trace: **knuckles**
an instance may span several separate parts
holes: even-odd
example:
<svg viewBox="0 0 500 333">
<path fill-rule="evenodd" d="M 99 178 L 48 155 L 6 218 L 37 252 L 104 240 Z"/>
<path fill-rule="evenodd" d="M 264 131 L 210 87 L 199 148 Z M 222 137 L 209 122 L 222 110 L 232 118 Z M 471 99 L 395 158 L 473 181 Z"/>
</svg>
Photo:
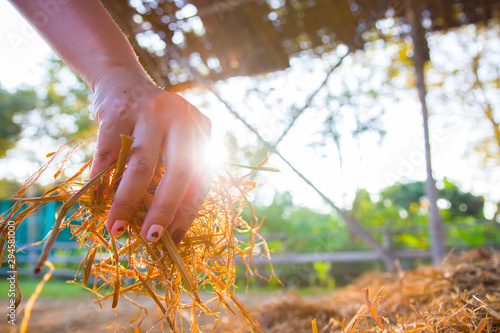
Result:
<svg viewBox="0 0 500 333">
<path fill-rule="evenodd" d="M 154 163 L 145 158 L 138 158 L 131 161 L 130 161 L 127 169 L 127 173 L 129 172 L 133 173 L 134 177 L 138 177 L 142 178 L 147 179 L 151 178 L 152 173 L 153 174 L 156 163 Z"/>
<path fill-rule="evenodd" d="M 204 135 L 209 137 L 212 126 L 211 120 L 194 106 L 181 96 L 176 94 L 167 92 L 157 88 L 154 90 L 144 90 L 144 93 L 138 94 L 134 89 L 124 90 L 120 89 L 108 93 L 99 91 L 95 94 L 90 107 L 92 115 L 101 126 L 107 123 L 112 124 L 118 122 L 130 122 L 135 123 L 139 122 L 156 124 L 163 123 L 163 128 L 169 128 L 172 123 L 176 122 L 180 122 L 193 127 Z"/>
<path fill-rule="evenodd" d="M 173 93 L 163 92 L 156 100 L 157 103 L 155 109 L 163 115 L 165 115 L 169 121 L 177 121 L 182 122 L 188 125 L 197 127 L 205 134 L 209 134 L 211 130 L 211 122 L 209 118 L 198 110 L 198 109 L 181 96 Z"/>
<path fill-rule="evenodd" d="M 96 149 L 94 153 L 94 161 L 96 161 L 104 165 L 110 165 L 116 160 L 117 154 L 107 150 L 96 148 Z"/>
<path fill-rule="evenodd" d="M 179 159 L 177 160 L 172 162 L 170 171 L 175 178 L 182 180 L 187 180 L 185 181 L 191 180 L 191 179 L 195 173 L 196 169 L 196 167 L 194 161 L 190 160 L 183 160 Z"/>
<path fill-rule="evenodd" d="M 158 204 L 154 204 L 151 208 L 155 213 L 155 215 L 157 215 L 161 216 L 163 221 L 168 220 L 168 221 L 172 220 L 176 213 L 176 209 L 178 208 L 173 205 L 165 203 L 156 203 Z"/>
<path fill-rule="evenodd" d="M 123 216 L 127 219 L 131 218 L 135 212 L 137 208 L 137 205 L 133 204 L 129 201 L 121 199 L 119 200 L 115 200 L 113 203 L 113 208 L 115 215 L 119 216 Z"/>
</svg>

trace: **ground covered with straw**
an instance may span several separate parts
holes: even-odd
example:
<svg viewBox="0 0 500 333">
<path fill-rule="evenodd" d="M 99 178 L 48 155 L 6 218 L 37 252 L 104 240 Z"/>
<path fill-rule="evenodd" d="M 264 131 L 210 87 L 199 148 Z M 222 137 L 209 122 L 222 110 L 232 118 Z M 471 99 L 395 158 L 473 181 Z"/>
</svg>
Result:
<svg viewBox="0 0 500 333">
<path fill-rule="evenodd" d="M 479 249 L 456 255 L 449 256 L 440 267 L 421 266 L 417 270 L 388 272 L 366 272 L 351 284 L 330 295 L 308 302 L 295 293 L 269 300 L 262 305 L 252 309 L 264 332 L 274 333 L 283 332 L 305 333 L 314 332 L 328 333 L 339 332 L 458 332 L 463 333 L 500 332 L 500 252 Z M 243 326 L 232 323 L 220 328 L 219 332 L 248 332 Z"/>
</svg>

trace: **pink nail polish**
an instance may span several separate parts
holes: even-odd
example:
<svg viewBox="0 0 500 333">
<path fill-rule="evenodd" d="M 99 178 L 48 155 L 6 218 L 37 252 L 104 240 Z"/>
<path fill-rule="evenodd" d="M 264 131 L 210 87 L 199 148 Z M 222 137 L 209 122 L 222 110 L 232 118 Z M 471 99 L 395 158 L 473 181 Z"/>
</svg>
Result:
<svg viewBox="0 0 500 333">
<path fill-rule="evenodd" d="M 163 233 L 164 227 L 155 224 L 151 226 L 150 225 L 146 238 L 151 242 L 155 242 L 161 237 Z"/>
<path fill-rule="evenodd" d="M 111 230 L 111 234 L 116 237 L 117 237 L 124 233 L 128 224 L 128 222 L 123 220 L 116 220 L 113 225 Z"/>
</svg>

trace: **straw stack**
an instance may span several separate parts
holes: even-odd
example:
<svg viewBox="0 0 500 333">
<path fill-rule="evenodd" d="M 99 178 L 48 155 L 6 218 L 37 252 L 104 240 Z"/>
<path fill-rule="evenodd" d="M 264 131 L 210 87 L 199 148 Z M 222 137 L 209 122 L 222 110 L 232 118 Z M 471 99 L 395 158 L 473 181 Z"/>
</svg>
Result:
<svg viewBox="0 0 500 333">
<path fill-rule="evenodd" d="M 384 332 L 429 333 L 500 333 L 500 253 L 493 250 L 477 249 L 457 255 L 450 255 L 440 267 L 422 266 L 415 270 L 390 272 L 366 272 L 351 284 L 328 296 L 308 302 L 298 295 L 291 293 L 269 301 L 252 310 L 265 333 L 279 333 L 283 332 L 306 333 L 314 332 L 315 327 L 319 333 Z M 217 333 L 236 332 L 249 332 L 244 324 L 231 323 L 218 328 Z"/>
</svg>

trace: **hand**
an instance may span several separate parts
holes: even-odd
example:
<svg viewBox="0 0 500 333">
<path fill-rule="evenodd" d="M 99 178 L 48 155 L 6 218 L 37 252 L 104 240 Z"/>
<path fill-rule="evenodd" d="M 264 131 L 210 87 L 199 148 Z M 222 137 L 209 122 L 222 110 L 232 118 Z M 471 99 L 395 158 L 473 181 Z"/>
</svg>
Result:
<svg viewBox="0 0 500 333">
<path fill-rule="evenodd" d="M 93 117 L 99 124 L 97 139 L 97 146 L 92 164 L 90 177 L 94 176 L 117 160 L 121 144 L 120 133 L 135 137 L 133 152 L 128 162 L 126 170 L 119 185 L 109 212 L 106 227 L 113 236 L 120 236 L 126 229 L 150 183 L 161 151 L 165 172 L 154 195 L 153 202 L 141 227 L 141 235 L 150 241 L 155 243 L 167 229 L 176 244 L 180 241 L 192 223 L 205 199 L 209 189 L 210 179 L 203 160 L 205 145 L 210 138 L 211 122 L 199 110 L 180 96 L 166 92 L 155 85 L 145 74 L 134 69 L 119 67 L 107 71 L 97 79 L 91 108 Z"/>
<path fill-rule="evenodd" d="M 92 113 L 99 126 L 97 145 L 91 170 L 91 178 L 117 160 L 121 145 L 120 133 L 134 136 L 133 153 L 128 162 L 128 167 L 120 182 L 108 215 L 107 228 L 112 235 L 118 236 L 124 232 L 144 194 L 151 180 L 161 151 L 166 171 L 157 188 L 150 208 L 141 228 L 142 236 L 153 242 L 158 240 L 167 229 L 172 235 L 175 242 L 179 242 L 192 223 L 208 192 L 209 179 L 203 164 L 203 147 L 210 135 L 210 121 L 193 106 L 178 95 L 168 93 L 155 86 L 142 69 L 129 42 L 99 0 L 73 1 L 61 1 L 51 8 L 50 19 L 41 24 L 38 15 L 46 14 L 47 4 L 41 1 L 10 0 L 27 19 L 60 57 L 78 74 L 95 93 L 92 104 Z"/>
</svg>

